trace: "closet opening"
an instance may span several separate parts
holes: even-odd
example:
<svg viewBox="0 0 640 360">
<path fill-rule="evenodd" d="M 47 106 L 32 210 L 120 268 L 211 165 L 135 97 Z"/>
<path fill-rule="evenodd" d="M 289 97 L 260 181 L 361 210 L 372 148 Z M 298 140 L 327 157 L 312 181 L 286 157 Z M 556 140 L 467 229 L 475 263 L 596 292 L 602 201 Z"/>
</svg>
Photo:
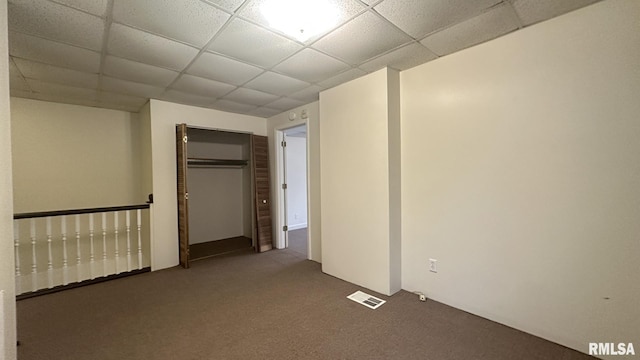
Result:
<svg viewBox="0 0 640 360">
<path fill-rule="evenodd" d="M 183 267 L 188 267 L 189 262 L 244 249 L 253 248 L 260 252 L 270 250 L 271 236 L 270 216 L 266 220 L 269 224 L 266 230 L 264 224 L 266 216 L 264 212 L 270 205 L 268 192 L 264 194 L 261 174 L 268 173 L 268 155 L 261 151 L 261 141 L 266 142 L 266 138 L 250 134 L 191 127 L 181 124 L 177 126 L 178 213 L 180 240 L 180 262 Z"/>
</svg>

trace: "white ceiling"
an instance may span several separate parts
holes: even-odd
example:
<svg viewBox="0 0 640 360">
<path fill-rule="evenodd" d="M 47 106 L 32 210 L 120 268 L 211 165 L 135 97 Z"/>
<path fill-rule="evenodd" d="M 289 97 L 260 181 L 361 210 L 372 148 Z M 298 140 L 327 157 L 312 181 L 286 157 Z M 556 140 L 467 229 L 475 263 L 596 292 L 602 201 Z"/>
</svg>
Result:
<svg viewBox="0 0 640 360">
<path fill-rule="evenodd" d="M 10 83 L 12 96 L 132 111 L 137 112 L 150 98 L 264 117 L 268 117 L 318 99 L 318 92 L 388 66 L 401 71 L 596 2 L 597 0 L 331 0 L 342 12 L 336 28 L 301 42 L 269 28 L 259 9 L 264 0 L 9 0 Z"/>
</svg>

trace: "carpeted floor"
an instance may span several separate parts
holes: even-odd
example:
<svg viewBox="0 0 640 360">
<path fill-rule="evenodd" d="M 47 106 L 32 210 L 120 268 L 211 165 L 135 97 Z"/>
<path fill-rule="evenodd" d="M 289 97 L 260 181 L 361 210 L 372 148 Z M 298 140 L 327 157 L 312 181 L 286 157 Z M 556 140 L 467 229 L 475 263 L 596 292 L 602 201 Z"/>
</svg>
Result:
<svg viewBox="0 0 640 360">
<path fill-rule="evenodd" d="M 291 250 L 303 255 L 306 258 L 308 258 L 308 251 L 307 228 L 292 230 L 288 231 L 288 248 Z"/>
<path fill-rule="evenodd" d="M 189 270 L 174 268 L 130 277 L 25 300 L 18 301 L 19 360 L 59 359 L 63 360 L 146 359 L 159 360 L 170 359 L 473 359 L 591 359 L 585 355 L 544 340 L 452 308 L 434 301 L 420 302 L 416 295 L 403 291 L 391 297 L 382 296 L 322 273 L 320 264 L 306 260 L 304 255 L 289 249 L 256 254 L 249 251 L 236 252 L 195 262 Z M 389 301 L 377 310 L 371 310 L 345 298 L 355 290 L 362 290 Z"/>
</svg>

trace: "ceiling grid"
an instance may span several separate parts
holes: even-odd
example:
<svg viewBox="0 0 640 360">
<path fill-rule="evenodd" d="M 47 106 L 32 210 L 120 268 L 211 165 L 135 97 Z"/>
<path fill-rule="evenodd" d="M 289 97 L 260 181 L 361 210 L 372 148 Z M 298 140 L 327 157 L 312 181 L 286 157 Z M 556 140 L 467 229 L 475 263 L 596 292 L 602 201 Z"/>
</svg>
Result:
<svg viewBox="0 0 640 360">
<path fill-rule="evenodd" d="M 12 96 L 137 112 L 151 98 L 263 117 L 269 117 L 318 99 L 319 92 L 388 66 L 401 71 L 450 54 L 599 1 L 591 0 L 327 0 L 341 12 L 333 27 L 302 41 L 272 28 L 260 11 L 266 0 L 26 0 L 9 0 L 10 83 Z"/>
</svg>

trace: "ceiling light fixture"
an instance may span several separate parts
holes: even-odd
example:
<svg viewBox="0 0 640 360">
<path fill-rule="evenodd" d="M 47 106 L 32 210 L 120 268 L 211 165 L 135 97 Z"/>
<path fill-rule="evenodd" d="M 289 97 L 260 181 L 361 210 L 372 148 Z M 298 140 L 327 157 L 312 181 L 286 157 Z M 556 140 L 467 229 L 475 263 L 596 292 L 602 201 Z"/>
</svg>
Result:
<svg viewBox="0 0 640 360">
<path fill-rule="evenodd" d="M 322 33 L 330 29 L 336 24 L 338 16 L 338 12 L 336 8 L 330 1 L 324 0 L 266 0 L 260 10 L 269 23 L 271 27 L 299 40 L 304 41 L 311 37 Z"/>
</svg>

